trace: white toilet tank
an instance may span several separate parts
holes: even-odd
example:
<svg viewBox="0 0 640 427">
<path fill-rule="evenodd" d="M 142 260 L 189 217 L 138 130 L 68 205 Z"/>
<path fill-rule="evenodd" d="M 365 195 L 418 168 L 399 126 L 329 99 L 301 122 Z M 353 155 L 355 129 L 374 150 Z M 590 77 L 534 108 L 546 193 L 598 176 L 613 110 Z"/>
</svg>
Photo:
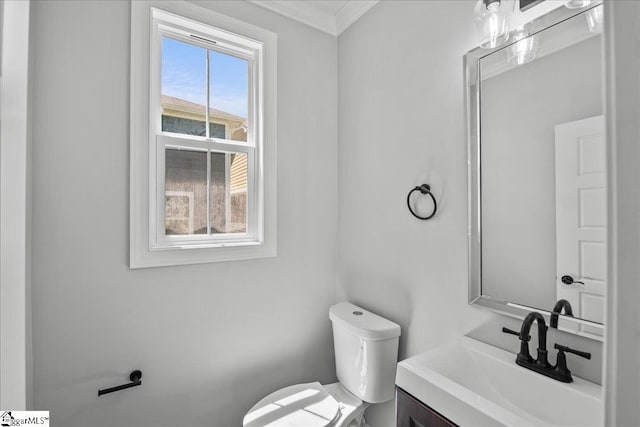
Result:
<svg viewBox="0 0 640 427">
<path fill-rule="evenodd" d="M 395 388 L 395 377 L 400 330 L 400 326 L 375 314 L 347 302 L 342 302 L 331 307 L 329 316 L 332 321 L 337 378 L 344 387 L 363 401 L 371 403 L 379 403 L 393 399 Z"/>
</svg>

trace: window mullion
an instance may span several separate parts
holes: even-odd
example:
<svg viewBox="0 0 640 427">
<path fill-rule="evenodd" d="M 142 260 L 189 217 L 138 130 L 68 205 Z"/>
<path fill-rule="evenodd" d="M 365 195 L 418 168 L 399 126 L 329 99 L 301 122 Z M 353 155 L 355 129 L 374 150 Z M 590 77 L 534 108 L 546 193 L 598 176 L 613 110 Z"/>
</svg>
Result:
<svg viewBox="0 0 640 427">
<path fill-rule="evenodd" d="M 225 153 L 225 231 L 229 232 L 230 227 L 231 223 L 231 195 L 230 191 L 231 181 L 231 153 Z"/>
<path fill-rule="evenodd" d="M 211 152 L 210 149 L 207 153 L 207 171 L 206 200 L 207 208 L 206 206 L 207 224 L 207 234 L 211 236 L 211 211 L 210 213 L 211 205 L 210 197 L 211 191 Z"/>
<path fill-rule="evenodd" d="M 210 60 L 209 49 L 205 49 L 206 61 L 206 101 L 205 122 L 206 130 L 205 135 L 208 140 L 211 136 L 210 135 L 210 116 L 209 118 L 210 110 Z"/>
</svg>

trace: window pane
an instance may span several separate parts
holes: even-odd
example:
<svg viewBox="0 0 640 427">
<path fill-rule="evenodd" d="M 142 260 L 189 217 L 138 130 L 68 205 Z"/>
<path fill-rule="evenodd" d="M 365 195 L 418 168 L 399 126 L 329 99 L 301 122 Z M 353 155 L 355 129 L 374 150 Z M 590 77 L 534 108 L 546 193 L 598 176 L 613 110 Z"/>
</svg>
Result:
<svg viewBox="0 0 640 427">
<path fill-rule="evenodd" d="M 192 135 L 205 136 L 206 126 L 205 112 L 206 108 L 206 49 L 165 37 L 162 37 L 161 99 L 162 119 L 162 131 Z"/>
<path fill-rule="evenodd" d="M 214 123 L 210 123 L 210 136 L 213 138 L 218 138 L 225 139 L 226 137 L 226 127 L 224 124 Z"/>
<path fill-rule="evenodd" d="M 210 122 L 226 125 L 226 138 L 236 141 L 247 141 L 248 96 L 248 75 L 249 65 L 247 60 L 242 59 L 215 51 L 209 49 L 210 73 L 209 81 L 210 93 Z"/>
<path fill-rule="evenodd" d="M 247 215 L 248 175 L 248 167 L 247 154 L 229 154 L 230 158 L 230 177 L 229 181 L 230 201 L 230 221 L 227 232 L 247 232 Z"/>
<path fill-rule="evenodd" d="M 247 231 L 247 155 L 243 153 L 211 153 L 210 198 L 211 204 L 210 208 L 212 233 L 242 233 Z"/>
<path fill-rule="evenodd" d="M 167 149 L 165 160 L 165 235 L 179 234 L 183 235 L 207 233 L 207 153 L 185 150 Z"/>
</svg>

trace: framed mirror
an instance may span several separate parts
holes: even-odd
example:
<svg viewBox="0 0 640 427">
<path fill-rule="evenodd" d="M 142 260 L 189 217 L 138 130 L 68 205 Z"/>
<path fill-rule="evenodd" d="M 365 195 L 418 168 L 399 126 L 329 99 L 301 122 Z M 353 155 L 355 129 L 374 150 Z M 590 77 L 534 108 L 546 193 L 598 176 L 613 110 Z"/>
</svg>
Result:
<svg viewBox="0 0 640 427">
<path fill-rule="evenodd" d="M 543 313 L 552 327 L 596 339 L 603 339 L 606 282 L 606 155 L 603 87 L 602 4 L 597 5 L 578 10 L 561 7 L 522 27 L 514 29 L 506 45 L 492 50 L 476 49 L 465 55 L 465 69 L 468 122 L 469 189 L 469 257 L 470 263 L 469 302 L 521 319 L 532 310 Z"/>
</svg>

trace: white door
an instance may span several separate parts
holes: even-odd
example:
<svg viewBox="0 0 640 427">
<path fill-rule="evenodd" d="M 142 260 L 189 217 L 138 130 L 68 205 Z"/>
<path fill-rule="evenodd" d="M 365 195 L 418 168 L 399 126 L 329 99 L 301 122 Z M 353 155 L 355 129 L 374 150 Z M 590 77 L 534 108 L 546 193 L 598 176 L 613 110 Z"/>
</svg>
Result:
<svg viewBox="0 0 640 427">
<path fill-rule="evenodd" d="M 604 319 L 606 264 L 606 160 L 604 115 L 562 124 L 555 126 L 556 174 L 556 279 L 557 299 L 565 299 L 570 302 L 575 317 L 603 323 Z M 602 335 L 601 329 L 581 325 L 576 327 L 577 331 L 586 335 Z M 579 283 L 565 284 L 561 279 L 567 275 Z"/>
</svg>

